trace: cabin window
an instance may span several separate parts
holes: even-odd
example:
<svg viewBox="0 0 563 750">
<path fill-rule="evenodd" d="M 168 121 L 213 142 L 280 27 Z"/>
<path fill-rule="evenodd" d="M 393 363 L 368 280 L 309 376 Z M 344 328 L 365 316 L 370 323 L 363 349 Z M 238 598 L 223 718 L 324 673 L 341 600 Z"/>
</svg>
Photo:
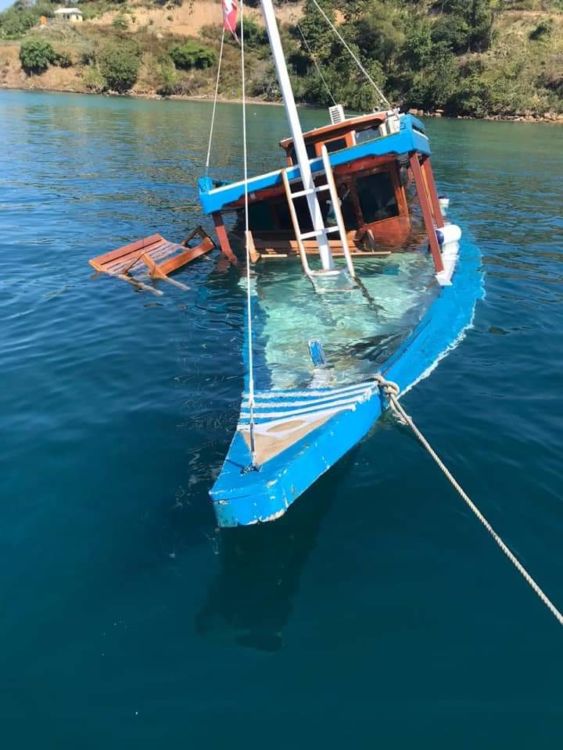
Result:
<svg viewBox="0 0 563 750">
<path fill-rule="evenodd" d="M 314 144 L 306 144 L 306 149 L 309 159 L 314 159 L 318 157 L 316 153 Z M 288 153 L 292 163 L 295 166 L 298 162 L 296 152 L 294 147 L 292 146 Z"/>
<path fill-rule="evenodd" d="M 344 223 L 347 230 L 354 230 L 359 228 L 359 224 L 351 188 L 347 183 L 341 183 L 338 187 L 338 191 L 340 198 L 341 211 Z"/>
<path fill-rule="evenodd" d="M 400 215 L 395 193 L 393 183 L 389 172 L 381 172 L 366 176 L 360 177 L 356 180 L 357 192 L 365 224 L 370 223 Z"/>
<path fill-rule="evenodd" d="M 378 127 L 372 127 L 356 132 L 356 142 L 357 144 L 372 140 L 379 138 L 381 134 Z"/>
<path fill-rule="evenodd" d="M 347 148 L 347 142 L 345 138 L 341 138 L 330 141 L 324 143 L 326 147 L 328 153 L 331 153 Z M 323 144 L 319 144 L 319 153 L 323 145 Z"/>
</svg>

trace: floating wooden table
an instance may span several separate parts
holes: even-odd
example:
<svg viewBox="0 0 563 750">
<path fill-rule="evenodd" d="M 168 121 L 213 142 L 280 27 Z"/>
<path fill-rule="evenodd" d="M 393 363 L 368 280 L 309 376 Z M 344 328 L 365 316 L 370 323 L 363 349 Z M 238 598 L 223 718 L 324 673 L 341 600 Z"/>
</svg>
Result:
<svg viewBox="0 0 563 750">
<path fill-rule="evenodd" d="M 182 244 L 170 242 L 157 233 L 91 259 L 89 263 L 97 271 L 130 283 L 138 289 L 160 295 L 161 291 L 137 278 L 132 272 L 147 269 L 151 278 L 163 280 L 187 291 L 188 286 L 169 277 L 169 274 L 216 248 L 215 241 L 199 226 L 188 237 Z M 190 248 L 190 243 L 197 237 L 202 241 Z"/>
</svg>

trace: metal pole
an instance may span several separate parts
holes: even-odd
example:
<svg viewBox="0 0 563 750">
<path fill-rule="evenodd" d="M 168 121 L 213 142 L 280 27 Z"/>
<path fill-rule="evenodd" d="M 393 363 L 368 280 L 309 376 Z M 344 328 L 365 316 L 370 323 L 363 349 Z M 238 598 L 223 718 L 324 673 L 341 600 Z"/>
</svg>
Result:
<svg viewBox="0 0 563 750">
<path fill-rule="evenodd" d="M 272 51 L 278 79 L 285 106 L 304 189 L 309 191 L 306 196 L 314 230 L 318 232 L 317 236 L 321 261 L 324 270 L 334 270 L 334 264 L 326 230 L 320 206 L 316 192 L 305 143 L 286 63 L 272 0 L 261 0 L 262 9 Z"/>
</svg>

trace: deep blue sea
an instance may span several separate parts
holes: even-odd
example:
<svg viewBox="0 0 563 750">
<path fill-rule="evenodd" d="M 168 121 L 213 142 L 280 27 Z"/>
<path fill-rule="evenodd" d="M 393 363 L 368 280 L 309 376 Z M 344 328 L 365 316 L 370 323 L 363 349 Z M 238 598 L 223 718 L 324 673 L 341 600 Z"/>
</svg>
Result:
<svg viewBox="0 0 563 750">
<path fill-rule="evenodd" d="M 243 374 L 244 301 L 236 273 L 203 259 L 180 275 L 192 287 L 188 293 L 167 286 L 161 299 L 140 293 L 117 281 L 92 278 L 88 258 L 156 230 L 177 242 L 200 220 L 195 183 L 205 163 L 210 104 L 2 91 L 0 95 L 0 746 L 6 750 L 232 748 L 541 749 L 563 746 L 563 631 L 515 572 L 411 436 L 387 420 L 299 501 L 284 519 L 268 526 L 218 533 L 208 495 L 236 425 Z M 404 404 L 479 506 L 559 606 L 563 606 L 563 220 L 563 130 L 558 126 L 436 120 L 429 122 L 437 181 L 451 199 L 451 215 L 469 231 L 483 252 L 486 292 L 466 339 L 404 400 Z M 288 132 L 281 107 L 249 108 L 252 171 L 276 168 L 282 154 L 274 144 Z M 221 178 L 241 177 L 240 106 L 220 104 L 213 174 Z M 306 110 L 302 117 L 308 127 L 324 122 L 324 113 Z"/>
</svg>

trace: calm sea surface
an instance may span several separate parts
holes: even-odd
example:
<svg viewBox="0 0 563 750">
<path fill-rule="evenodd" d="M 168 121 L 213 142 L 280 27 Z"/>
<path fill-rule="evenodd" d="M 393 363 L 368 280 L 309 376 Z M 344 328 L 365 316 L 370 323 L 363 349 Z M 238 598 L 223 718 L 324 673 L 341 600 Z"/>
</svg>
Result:
<svg viewBox="0 0 563 750">
<path fill-rule="evenodd" d="M 206 103 L 160 102 L 0 91 L 0 744 L 5 750 L 149 748 L 556 748 L 563 744 L 563 631 L 516 574 L 409 434 L 385 422 L 273 526 L 218 533 L 207 493 L 225 454 L 237 418 L 242 379 L 243 298 L 235 274 L 203 259 L 184 273 L 190 292 L 170 288 L 158 299 L 108 279 L 91 280 L 88 258 L 155 230 L 179 241 L 200 219 L 195 185 L 204 165 L 211 108 Z M 563 130 L 553 126 L 433 120 L 429 125 L 439 186 L 452 198 L 452 214 L 470 231 L 483 252 L 487 292 L 465 341 L 405 401 L 406 406 L 491 521 L 559 605 L 563 606 L 563 289 L 562 218 Z M 281 160 L 274 143 L 288 133 L 282 108 L 250 108 L 252 171 L 274 168 Z M 218 178 L 241 176 L 240 107 L 220 105 L 214 161 Z M 324 113 L 305 111 L 302 118 L 309 127 L 324 121 Z"/>
</svg>

